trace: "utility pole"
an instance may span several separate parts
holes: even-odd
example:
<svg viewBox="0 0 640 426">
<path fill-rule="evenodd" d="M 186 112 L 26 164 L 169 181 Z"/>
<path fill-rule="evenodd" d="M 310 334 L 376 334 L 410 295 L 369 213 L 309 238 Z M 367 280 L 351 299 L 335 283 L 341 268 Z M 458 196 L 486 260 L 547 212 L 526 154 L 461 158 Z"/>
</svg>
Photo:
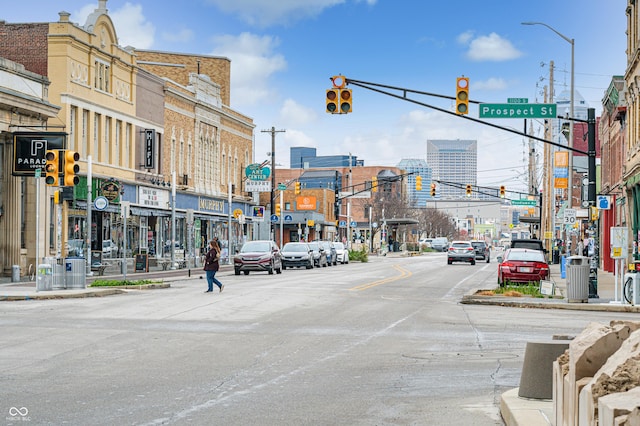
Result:
<svg viewBox="0 0 640 426">
<path fill-rule="evenodd" d="M 275 137 L 276 133 L 284 132 L 287 130 L 277 130 L 272 125 L 272 128 L 267 130 L 263 130 L 260 132 L 267 133 L 271 133 L 271 167 L 272 165 L 271 174 L 271 181 L 270 204 L 270 217 L 275 214 L 274 201 L 274 195 L 276 178 L 275 147 Z M 276 222 L 272 222 L 270 226 L 270 239 L 275 241 L 276 229 Z"/>
</svg>

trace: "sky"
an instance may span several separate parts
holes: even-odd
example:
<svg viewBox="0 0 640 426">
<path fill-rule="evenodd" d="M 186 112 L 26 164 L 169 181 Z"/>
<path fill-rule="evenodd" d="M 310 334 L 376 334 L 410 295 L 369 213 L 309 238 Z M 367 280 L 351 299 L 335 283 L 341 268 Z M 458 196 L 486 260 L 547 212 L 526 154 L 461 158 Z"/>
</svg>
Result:
<svg viewBox="0 0 640 426">
<path fill-rule="evenodd" d="M 626 0 L 540 0 L 533 2 L 490 0 L 427 1 L 423 0 L 188 0 L 180 2 L 164 0 L 107 0 L 107 10 L 116 28 L 119 44 L 136 48 L 228 57 L 231 61 L 231 107 L 255 120 L 255 162 L 267 161 L 271 147 L 271 128 L 285 131 L 276 134 L 276 167 L 289 167 L 289 149 L 293 146 L 316 147 L 318 156 L 351 154 L 369 166 L 394 166 L 406 158 L 426 159 L 427 139 L 470 139 L 478 141 L 478 184 L 496 187 L 504 184 L 508 190 L 526 190 L 529 143 L 525 137 L 353 85 L 353 113 L 338 115 L 325 113 L 325 91 L 330 88 L 332 76 L 447 96 L 455 95 L 456 76 L 468 76 L 470 100 L 491 103 L 506 103 L 508 98 L 527 98 L 530 103 L 544 103 L 544 86 L 549 87 L 549 63 L 555 63 L 555 97 L 569 91 L 571 76 L 571 38 L 574 42 L 574 87 L 599 116 L 602 99 L 613 75 L 624 75 L 626 64 Z M 98 6 L 98 0 L 23 0 L 0 12 L 0 18 L 10 23 L 57 21 L 60 10 L 71 13 L 71 21 L 84 25 L 87 16 Z M 408 94 L 409 99 L 453 112 L 454 102 L 443 97 Z M 484 120 L 502 126 L 523 130 L 523 120 Z M 542 138 L 541 123 L 533 123 L 535 135 Z M 472 103 L 469 116 L 478 118 L 478 106 Z M 522 25 L 522 22 L 542 22 L 561 35 L 542 25 Z M 542 154 L 541 142 L 535 149 Z M 402 97 L 402 91 L 390 91 Z"/>
</svg>

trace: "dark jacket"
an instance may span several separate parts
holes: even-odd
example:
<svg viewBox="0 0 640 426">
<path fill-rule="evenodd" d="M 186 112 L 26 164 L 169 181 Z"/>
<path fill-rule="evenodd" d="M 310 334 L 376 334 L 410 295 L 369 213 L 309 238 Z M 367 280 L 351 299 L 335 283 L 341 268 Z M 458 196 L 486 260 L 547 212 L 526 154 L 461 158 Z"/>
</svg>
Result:
<svg viewBox="0 0 640 426">
<path fill-rule="evenodd" d="M 219 269 L 219 264 L 218 260 L 216 260 L 217 251 L 215 248 L 211 248 L 206 254 L 205 257 L 205 261 L 204 270 L 207 271 L 218 271 Z"/>
</svg>

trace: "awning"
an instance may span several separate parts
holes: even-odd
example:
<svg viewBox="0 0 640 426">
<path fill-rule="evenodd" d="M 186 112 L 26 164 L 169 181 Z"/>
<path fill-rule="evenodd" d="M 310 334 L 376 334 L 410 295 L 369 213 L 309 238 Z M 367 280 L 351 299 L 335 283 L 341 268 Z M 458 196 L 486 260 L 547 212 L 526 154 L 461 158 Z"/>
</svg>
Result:
<svg viewBox="0 0 640 426">
<path fill-rule="evenodd" d="M 160 217 L 165 217 L 171 216 L 171 211 L 167 210 L 142 208 L 131 206 L 130 211 L 132 215 L 141 216 L 145 216 L 149 217 L 153 216 Z M 178 217 L 178 212 L 176 212 L 176 217 Z M 184 217 L 184 213 L 183 215 L 182 217 Z"/>
</svg>

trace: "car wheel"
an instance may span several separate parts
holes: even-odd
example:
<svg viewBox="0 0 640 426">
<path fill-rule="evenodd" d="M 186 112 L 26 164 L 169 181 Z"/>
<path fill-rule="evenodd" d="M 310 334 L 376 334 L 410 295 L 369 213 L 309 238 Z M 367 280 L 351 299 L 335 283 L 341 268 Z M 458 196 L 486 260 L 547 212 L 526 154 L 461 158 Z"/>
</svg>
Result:
<svg viewBox="0 0 640 426">
<path fill-rule="evenodd" d="M 286 270 L 286 265 L 284 264 L 282 264 L 282 270 Z"/>
<path fill-rule="evenodd" d="M 447 261 L 448 265 L 452 265 L 453 261 L 449 259 Z"/>
<path fill-rule="evenodd" d="M 249 271 L 244 271 L 244 275 L 249 275 Z"/>
<path fill-rule="evenodd" d="M 475 260 L 472 260 L 471 263 L 471 265 L 475 265 L 476 264 Z"/>
</svg>

